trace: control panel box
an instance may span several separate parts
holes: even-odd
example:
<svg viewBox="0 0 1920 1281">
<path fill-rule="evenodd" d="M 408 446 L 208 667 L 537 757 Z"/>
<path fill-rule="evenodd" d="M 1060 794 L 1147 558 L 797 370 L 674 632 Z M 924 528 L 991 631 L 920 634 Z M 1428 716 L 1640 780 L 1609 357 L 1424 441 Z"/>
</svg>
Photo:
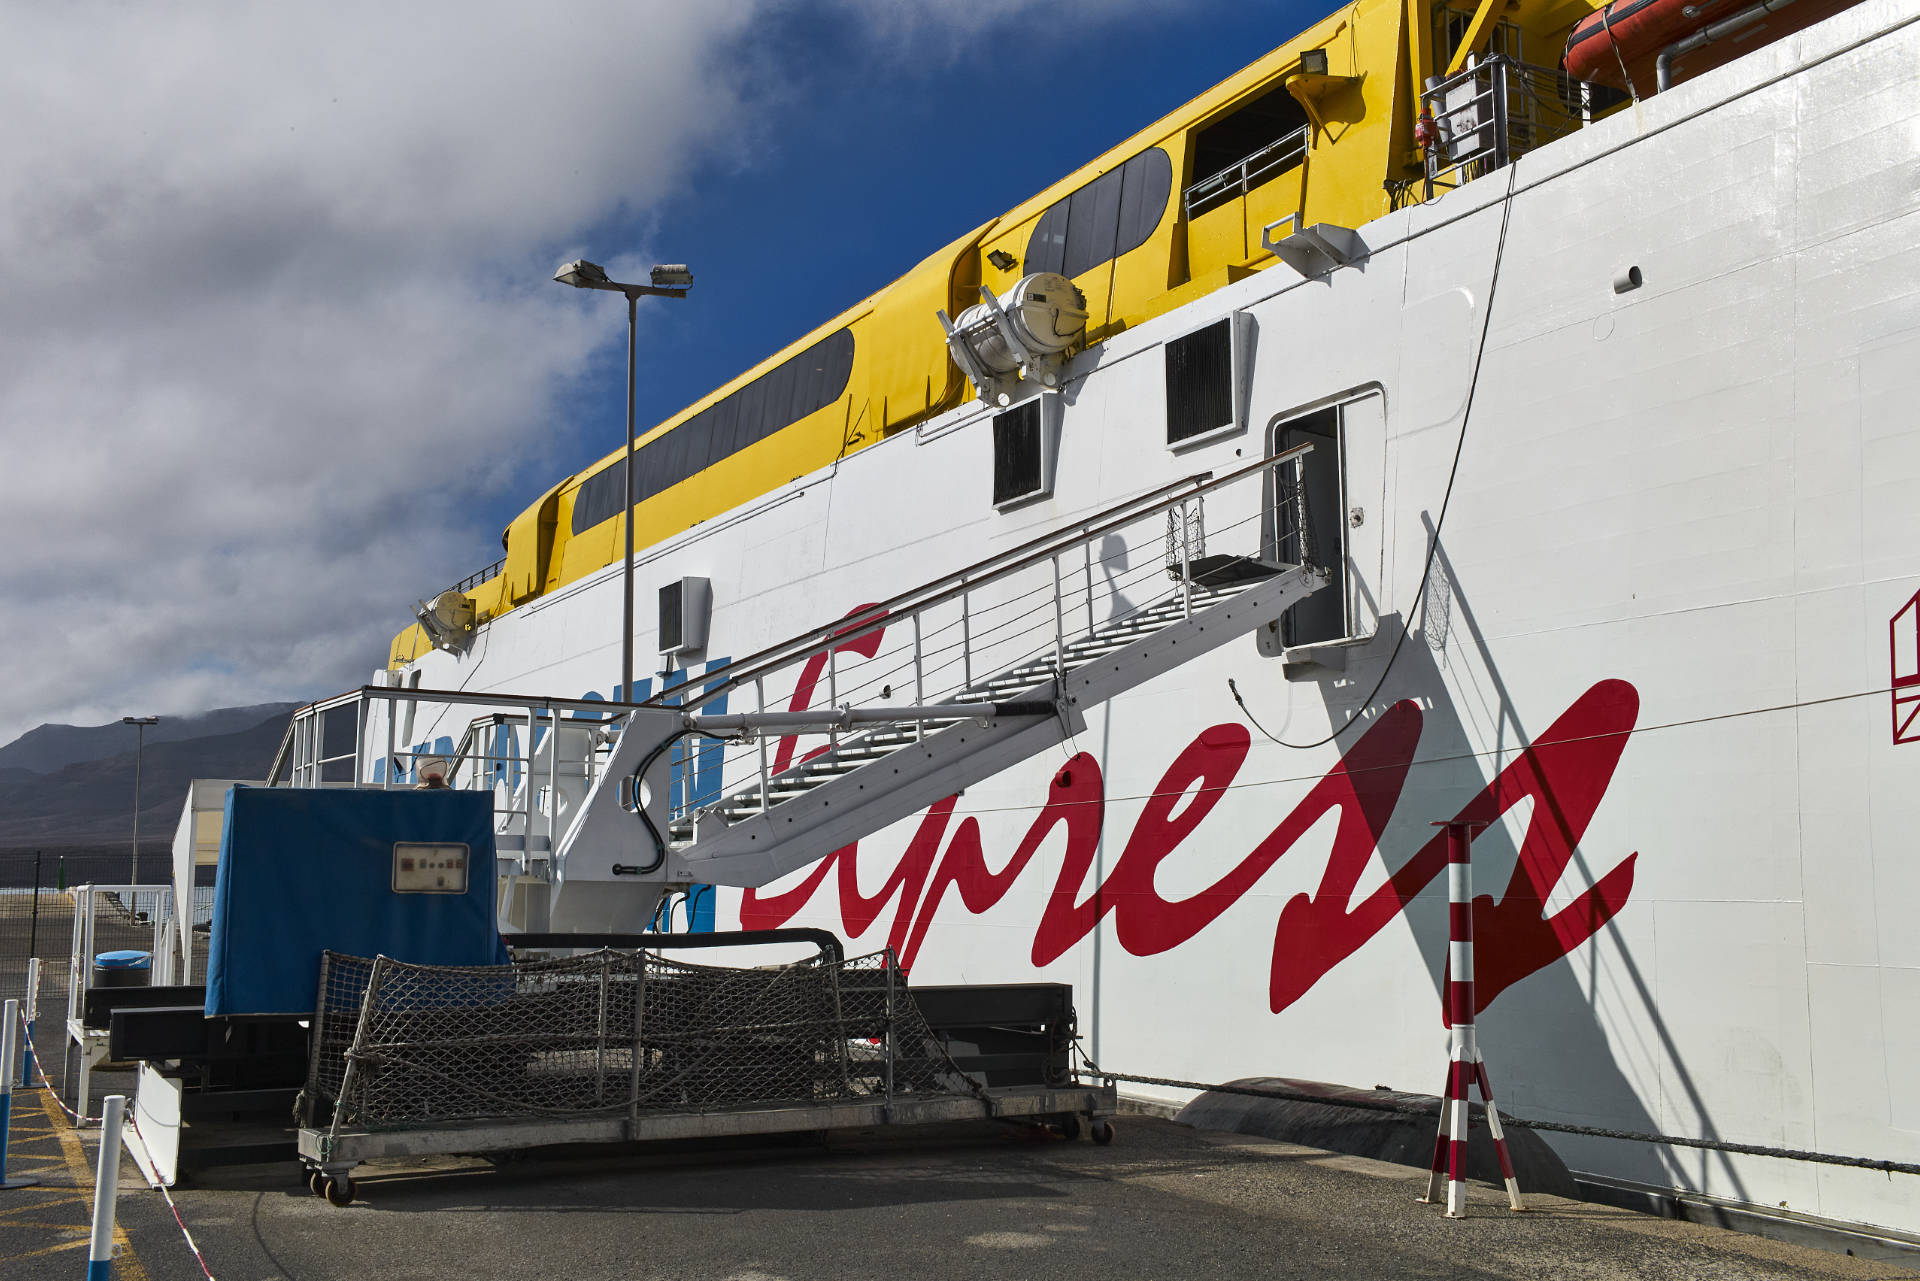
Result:
<svg viewBox="0 0 1920 1281">
<path fill-rule="evenodd" d="M 470 847 L 464 843 L 395 842 L 393 846 L 391 888 L 396 893 L 463 894 L 467 891 Z"/>
</svg>

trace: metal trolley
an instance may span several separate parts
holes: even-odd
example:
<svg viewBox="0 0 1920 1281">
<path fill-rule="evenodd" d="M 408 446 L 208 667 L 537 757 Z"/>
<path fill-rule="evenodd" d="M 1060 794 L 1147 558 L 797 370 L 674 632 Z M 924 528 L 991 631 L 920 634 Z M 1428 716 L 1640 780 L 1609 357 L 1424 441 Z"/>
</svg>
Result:
<svg viewBox="0 0 1920 1281">
<path fill-rule="evenodd" d="M 1074 1138 L 1086 1121 L 1096 1142 L 1111 1141 L 1116 1088 L 1080 1080 L 1071 1069 L 1071 988 L 1058 984 L 912 989 L 890 950 L 846 959 L 829 933 L 790 930 L 727 934 L 628 936 L 580 956 L 521 956 L 506 966 L 438 967 L 328 953 L 323 960 L 308 1079 L 299 1107 L 298 1151 L 312 1190 L 340 1206 L 355 1199 L 354 1167 L 383 1158 L 490 1153 L 558 1145 L 627 1143 L 917 1125 L 991 1118 L 1045 1123 Z M 819 955 L 793 964 L 754 968 L 695 964 L 663 954 L 686 947 L 797 940 L 818 943 Z M 557 935 L 538 943 L 573 948 L 610 941 Z"/>
</svg>

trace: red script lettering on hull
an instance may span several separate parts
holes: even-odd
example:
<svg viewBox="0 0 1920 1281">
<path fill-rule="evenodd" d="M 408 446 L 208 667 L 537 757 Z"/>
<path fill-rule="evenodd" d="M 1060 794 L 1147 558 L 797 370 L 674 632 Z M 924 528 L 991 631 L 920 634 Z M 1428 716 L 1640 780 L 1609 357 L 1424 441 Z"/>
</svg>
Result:
<svg viewBox="0 0 1920 1281">
<path fill-rule="evenodd" d="M 877 893 L 859 890 L 857 842 L 822 860 L 798 886 L 769 896 L 746 890 L 741 907 L 742 928 L 774 928 L 794 918 L 833 874 L 846 933 L 859 937 L 893 904 L 887 942 L 910 969 L 942 905 L 955 896 L 968 913 L 983 913 L 1004 898 L 1056 827 L 1064 828 L 1066 851 L 1032 941 L 1031 962 L 1042 967 L 1069 951 L 1111 915 L 1118 944 L 1137 957 L 1164 953 L 1193 938 L 1241 898 L 1327 814 L 1338 814 L 1331 853 L 1315 893 L 1295 895 L 1278 914 L 1271 960 L 1270 1009 L 1287 1008 L 1389 923 L 1447 867 L 1443 831 L 1432 836 L 1374 892 L 1355 904 L 1352 895 L 1397 807 L 1421 734 L 1424 713 L 1410 700 L 1384 711 L 1264 839 L 1213 885 L 1185 898 L 1166 900 L 1155 887 L 1155 873 L 1216 807 L 1247 758 L 1252 743 L 1245 724 L 1225 723 L 1207 728 L 1181 751 L 1153 790 L 1111 872 L 1089 892 L 1085 887 L 1105 822 L 1104 784 L 1098 760 L 1082 751 L 1055 772 L 1044 804 L 1005 866 L 990 870 L 975 817 L 954 820 L 957 797 L 931 806 Z M 1476 1012 L 1507 988 L 1579 947 L 1623 908 L 1631 891 L 1637 853 L 1629 854 L 1565 907 L 1549 916 L 1544 908 L 1608 788 L 1638 714 L 1638 692 L 1624 680 L 1603 680 L 1590 688 L 1457 813 L 1492 821 L 1526 800 L 1533 803 L 1512 875 L 1500 900 L 1479 895 L 1473 905 L 1477 949 Z"/>
</svg>

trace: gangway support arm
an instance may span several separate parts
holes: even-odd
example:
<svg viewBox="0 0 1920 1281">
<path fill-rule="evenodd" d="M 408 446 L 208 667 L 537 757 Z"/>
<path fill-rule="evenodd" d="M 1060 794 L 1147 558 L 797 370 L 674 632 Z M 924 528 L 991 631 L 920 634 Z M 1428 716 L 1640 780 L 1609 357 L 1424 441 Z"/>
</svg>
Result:
<svg viewBox="0 0 1920 1281">
<path fill-rule="evenodd" d="M 635 707 L 630 712 L 606 764 L 553 852 L 549 928 L 557 932 L 618 932 L 650 919 L 667 882 L 663 872 L 670 815 L 670 768 L 667 747 L 688 732 L 683 714 L 675 709 Z"/>
</svg>

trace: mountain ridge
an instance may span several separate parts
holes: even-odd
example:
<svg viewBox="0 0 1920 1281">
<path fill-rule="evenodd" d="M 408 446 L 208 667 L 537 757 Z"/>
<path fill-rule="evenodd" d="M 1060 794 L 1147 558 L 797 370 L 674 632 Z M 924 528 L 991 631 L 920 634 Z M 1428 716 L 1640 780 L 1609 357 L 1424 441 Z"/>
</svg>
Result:
<svg viewBox="0 0 1920 1281">
<path fill-rule="evenodd" d="M 39 775 L 50 774 L 70 765 L 113 758 L 121 755 L 132 756 L 138 737 L 133 727 L 116 721 L 90 726 L 44 723 L 0 747 L 0 780 L 7 779 L 9 770 L 20 769 Z M 272 717 L 288 715 L 299 703 L 271 702 L 259 704 L 219 708 L 192 714 L 161 717 L 157 724 L 145 728 L 144 742 L 148 751 L 161 744 L 243 732 Z"/>
<path fill-rule="evenodd" d="M 130 745 L 117 755 L 72 761 L 43 772 L 0 762 L 0 849 L 53 848 L 132 840 L 136 756 Z M 189 782 L 195 778 L 264 779 L 296 704 L 265 704 L 269 712 L 238 729 L 155 742 L 150 735 L 139 764 L 141 849 L 169 842 L 177 824 Z M 211 713 L 194 720 L 225 726 L 235 719 Z M 250 712 L 258 709 L 219 709 L 223 712 Z"/>
</svg>

